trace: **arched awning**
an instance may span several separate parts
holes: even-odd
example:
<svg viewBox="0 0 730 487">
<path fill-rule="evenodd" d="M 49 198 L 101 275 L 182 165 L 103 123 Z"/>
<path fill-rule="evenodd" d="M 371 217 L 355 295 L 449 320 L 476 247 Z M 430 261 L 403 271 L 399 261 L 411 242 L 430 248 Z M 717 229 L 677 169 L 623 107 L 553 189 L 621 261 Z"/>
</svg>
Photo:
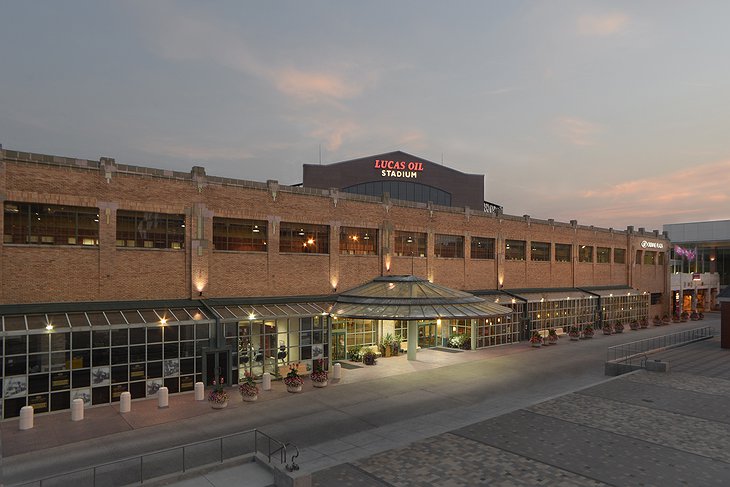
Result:
<svg viewBox="0 0 730 487">
<path fill-rule="evenodd" d="M 367 319 L 395 319 L 402 320 L 445 319 L 461 319 L 500 316 L 512 314 L 511 308 L 488 302 L 469 293 L 434 284 L 422 278 L 407 275 L 405 276 L 385 276 L 379 277 L 368 283 L 340 294 L 331 311 L 332 316 Z"/>
</svg>

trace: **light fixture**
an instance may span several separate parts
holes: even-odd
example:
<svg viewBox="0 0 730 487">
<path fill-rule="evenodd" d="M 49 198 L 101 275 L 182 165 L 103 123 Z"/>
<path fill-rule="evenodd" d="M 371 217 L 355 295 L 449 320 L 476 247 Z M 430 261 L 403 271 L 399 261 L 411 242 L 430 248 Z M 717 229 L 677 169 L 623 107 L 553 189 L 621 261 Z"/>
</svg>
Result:
<svg viewBox="0 0 730 487">
<path fill-rule="evenodd" d="M 309 238 L 306 243 L 308 244 L 306 245 L 313 245 L 315 242 L 313 238 Z"/>
<path fill-rule="evenodd" d="M 258 225 L 254 225 L 253 229 L 253 233 L 259 233 L 260 231 L 258 227 Z"/>
<path fill-rule="evenodd" d="M 297 233 L 299 234 L 297 235 L 304 236 L 304 232 L 303 229 L 299 229 L 301 230 Z"/>
<path fill-rule="evenodd" d="M 254 320 L 255 319 L 255 315 L 254 313 L 250 313 L 248 316 L 249 321 L 250 320 Z"/>
<path fill-rule="evenodd" d="M 365 240 L 369 240 L 370 238 L 368 234 L 366 233 L 363 238 Z M 713 258 L 712 260 L 714 260 Z"/>
<path fill-rule="evenodd" d="M 51 323 L 47 323 L 46 327 L 45 327 L 47 331 L 52 331 L 54 327 L 55 326 Z"/>
<path fill-rule="evenodd" d="M 168 321 L 167 318 L 163 317 L 162 319 L 161 317 L 160 323 L 162 326 L 166 325 L 167 321 Z"/>
</svg>

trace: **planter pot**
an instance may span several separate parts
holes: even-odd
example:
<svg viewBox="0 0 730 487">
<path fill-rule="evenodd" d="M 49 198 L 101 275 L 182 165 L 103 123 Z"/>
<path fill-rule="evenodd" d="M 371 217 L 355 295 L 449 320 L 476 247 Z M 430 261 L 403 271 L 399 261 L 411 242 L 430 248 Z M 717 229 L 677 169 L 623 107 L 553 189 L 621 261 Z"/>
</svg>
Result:
<svg viewBox="0 0 730 487">
<path fill-rule="evenodd" d="M 251 396 L 249 395 L 242 394 L 241 396 L 243 401 L 246 402 L 254 402 L 257 400 L 258 396 L 256 395 Z"/>
<path fill-rule="evenodd" d="M 328 380 L 327 382 L 326 380 L 321 382 L 317 381 L 312 381 L 312 383 L 313 387 L 318 388 L 323 388 L 327 386 L 328 384 Z"/>
<path fill-rule="evenodd" d="M 557 336 L 553 338 L 548 338 L 548 344 L 551 345 L 556 345 L 558 342 L 558 338 Z"/>
<path fill-rule="evenodd" d="M 287 392 L 294 393 L 298 393 L 302 391 L 302 387 L 301 385 L 295 386 L 291 386 L 287 385 Z"/>
<path fill-rule="evenodd" d="M 541 347 L 542 344 L 539 342 L 531 342 L 531 346 L 535 348 L 537 348 Z"/>
<path fill-rule="evenodd" d="M 584 339 L 588 339 L 593 338 L 594 334 L 593 333 L 589 334 L 584 333 L 583 336 Z"/>
<path fill-rule="evenodd" d="M 615 333 L 622 333 L 623 331 L 623 329 L 615 329 Z"/>
<path fill-rule="evenodd" d="M 228 405 L 228 401 L 222 402 L 223 403 L 209 401 L 211 408 L 216 409 L 222 409 L 227 407 Z"/>
<path fill-rule="evenodd" d="M 386 357 L 390 357 L 391 355 L 391 351 L 390 347 L 384 347 L 383 352 L 384 350 L 384 356 Z"/>
<path fill-rule="evenodd" d="M 570 335 L 569 337 L 571 341 L 578 341 L 580 337 L 579 335 Z"/>
<path fill-rule="evenodd" d="M 609 330 L 603 330 L 603 334 L 606 335 L 611 335 L 611 331 Z"/>
</svg>

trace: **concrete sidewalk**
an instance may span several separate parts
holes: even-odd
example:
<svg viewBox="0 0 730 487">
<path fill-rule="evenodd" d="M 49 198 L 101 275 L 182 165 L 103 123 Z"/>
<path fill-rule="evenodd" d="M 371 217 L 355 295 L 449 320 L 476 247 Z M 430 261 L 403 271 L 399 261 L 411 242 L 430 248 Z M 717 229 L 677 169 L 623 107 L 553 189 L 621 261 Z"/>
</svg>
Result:
<svg viewBox="0 0 730 487">
<path fill-rule="evenodd" d="M 272 391 L 262 394 L 258 403 L 244 404 L 235 393 L 228 410 L 214 411 L 204 402 L 195 402 L 191 393 L 171 396 L 169 409 L 159 410 L 155 400 L 133 401 L 132 413 L 120 414 L 116 405 L 87 409 L 85 421 L 72 424 L 69 412 L 37 416 L 34 430 L 19 432 L 16 421 L 2 422 L 6 480 L 15 482 L 37 476 L 44 471 L 57 472 L 104 461 L 193 441 L 253 427 L 264 428 L 271 435 L 301 445 L 301 473 L 313 473 L 315 485 L 377 485 L 385 481 L 393 485 L 414 485 L 394 482 L 392 476 L 381 472 L 410 472 L 416 479 L 422 466 L 411 456 L 422 457 L 430 437 L 442 442 L 485 442 L 484 438 L 466 438 L 463 433 L 497 417 L 525 411 L 545 399 L 556 401 L 565 394 L 587 396 L 585 387 L 606 383 L 626 383 L 630 379 L 606 380 L 602 374 L 606 346 L 706 325 L 719 324 L 719 315 L 710 313 L 706 321 L 658 327 L 575 343 L 563 338 L 558 346 L 534 350 L 523 343 L 471 352 L 449 353 L 436 350 L 421 350 L 416 362 L 408 362 L 403 356 L 380 359 L 377 366 L 343 370 L 343 381 L 320 391 L 305 390 L 304 394 L 290 395 L 276 382 Z M 253 478 L 248 464 L 227 469 L 223 468 L 197 478 L 199 483 L 191 484 L 190 478 L 177 485 L 230 485 L 250 479 L 253 485 L 267 485 Z M 444 460 L 461 462 L 436 452 L 427 457 L 433 468 Z M 382 465 L 386 458 L 403 458 L 403 465 Z M 474 485 L 459 482 L 452 476 L 440 479 L 456 485 Z M 679 353 L 703 345 L 697 344 L 672 351 Z M 66 460 L 59 465 L 52 457 L 60 455 Z M 521 461 L 532 458 L 516 453 Z"/>
</svg>

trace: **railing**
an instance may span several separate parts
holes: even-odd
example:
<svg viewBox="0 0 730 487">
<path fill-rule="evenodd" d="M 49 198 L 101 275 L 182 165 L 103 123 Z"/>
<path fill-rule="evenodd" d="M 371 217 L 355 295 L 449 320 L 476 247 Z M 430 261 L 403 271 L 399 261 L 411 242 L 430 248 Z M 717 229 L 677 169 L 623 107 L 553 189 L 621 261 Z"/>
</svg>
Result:
<svg viewBox="0 0 730 487">
<path fill-rule="evenodd" d="M 627 343 L 610 347 L 607 349 L 607 362 L 618 363 L 632 363 L 632 359 L 637 358 L 641 358 L 645 361 L 647 353 L 658 350 L 670 348 L 713 337 L 713 328 L 709 326 L 699 328 L 693 329 Z"/>
<path fill-rule="evenodd" d="M 73 485 L 77 487 L 95 486 L 114 487 L 139 484 L 166 476 L 183 473 L 189 470 L 204 467 L 242 456 L 261 454 L 267 457 L 269 463 L 278 456 L 279 462 L 284 465 L 288 471 L 298 470 L 298 465 L 294 462 L 300 452 L 297 447 L 288 443 L 283 443 L 256 429 L 253 429 L 208 440 L 200 441 L 101 464 L 18 484 L 19 487 L 33 486 L 48 487 Z M 291 458 L 291 464 L 287 464 L 287 447 L 293 448 L 297 451 Z"/>
</svg>

